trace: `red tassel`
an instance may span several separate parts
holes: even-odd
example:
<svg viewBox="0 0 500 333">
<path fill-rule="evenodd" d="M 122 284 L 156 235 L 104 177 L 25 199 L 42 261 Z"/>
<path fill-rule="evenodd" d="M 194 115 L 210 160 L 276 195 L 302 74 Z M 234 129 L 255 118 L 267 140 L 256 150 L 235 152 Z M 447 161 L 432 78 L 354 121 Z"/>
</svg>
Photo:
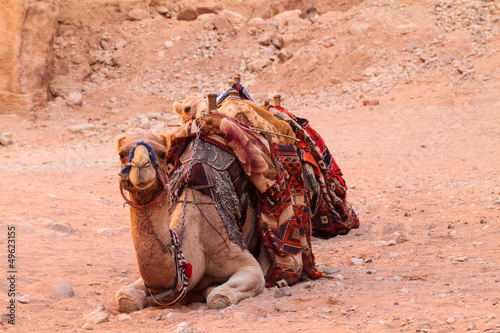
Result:
<svg viewBox="0 0 500 333">
<path fill-rule="evenodd" d="M 189 280 L 191 278 L 192 274 L 192 265 L 188 263 L 187 262 L 185 269 L 186 276 Z"/>
</svg>

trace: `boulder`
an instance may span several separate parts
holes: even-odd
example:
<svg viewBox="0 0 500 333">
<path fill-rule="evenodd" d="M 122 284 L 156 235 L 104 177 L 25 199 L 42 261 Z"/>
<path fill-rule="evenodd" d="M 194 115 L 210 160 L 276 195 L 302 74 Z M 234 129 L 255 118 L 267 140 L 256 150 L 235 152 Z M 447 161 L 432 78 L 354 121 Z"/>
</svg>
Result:
<svg viewBox="0 0 500 333">
<path fill-rule="evenodd" d="M 26 113 L 37 107 L 41 107 L 47 105 L 50 70 L 53 55 L 52 48 L 57 28 L 57 22 L 60 0 L 42 0 L 38 1 L 19 0 L 15 1 L 3 1 L 0 7 L 0 32 L 0 43 L 2 51 L 0 53 L 0 113 Z"/>
</svg>

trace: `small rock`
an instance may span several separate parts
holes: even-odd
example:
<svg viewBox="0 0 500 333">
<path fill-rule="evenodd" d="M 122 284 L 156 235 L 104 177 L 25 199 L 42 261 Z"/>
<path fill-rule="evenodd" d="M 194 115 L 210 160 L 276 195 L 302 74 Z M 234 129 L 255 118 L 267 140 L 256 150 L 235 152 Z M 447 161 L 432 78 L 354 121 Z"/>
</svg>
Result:
<svg viewBox="0 0 500 333">
<path fill-rule="evenodd" d="M 401 281 L 402 279 L 402 278 L 398 276 L 394 276 L 393 279 L 396 281 Z"/>
<path fill-rule="evenodd" d="M 477 242 L 473 241 L 472 244 L 475 246 L 479 246 L 483 245 L 483 242 Z"/>
<path fill-rule="evenodd" d="M 7 132 L 3 133 L 0 133 L 0 145 L 4 145 L 5 146 L 9 145 L 13 143 L 12 134 Z"/>
<path fill-rule="evenodd" d="M 445 64 L 449 64 L 448 65 L 452 63 L 455 59 L 456 58 L 452 55 L 450 55 L 446 56 L 443 60 L 444 65 Z"/>
<path fill-rule="evenodd" d="M 392 246 L 397 245 L 397 243 L 396 239 L 391 239 L 387 244 L 388 246 Z"/>
<path fill-rule="evenodd" d="M 340 280 L 338 281 L 344 280 L 344 277 L 340 274 L 337 275 L 333 278 L 336 280 Z"/>
<path fill-rule="evenodd" d="M 364 99 L 362 103 L 365 105 L 372 106 L 379 105 L 379 100 L 375 98 L 372 97 L 368 97 Z"/>
<path fill-rule="evenodd" d="M 477 330 L 477 327 L 475 323 L 473 322 L 469 323 L 467 326 L 467 330 L 471 331 L 472 330 Z"/>
<path fill-rule="evenodd" d="M 66 100 L 66 103 L 71 106 L 80 105 L 82 104 L 83 98 L 82 94 L 79 92 L 73 92 L 69 94 Z"/>
<path fill-rule="evenodd" d="M 403 293 L 409 293 L 409 289 L 407 288 L 402 288 L 400 291 Z"/>
<path fill-rule="evenodd" d="M 371 269 L 367 271 L 366 274 L 373 274 L 377 273 L 377 270 L 375 269 Z"/>
<path fill-rule="evenodd" d="M 451 324 L 455 322 L 457 320 L 453 317 L 449 317 L 451 318 L 448 318 L 446 322 L 449 324 Z"/>
<path fill-rule="evenodd" d="M 193 329 L 185 327 L 177 327 L 174 331 L 174 333 L 196 333 Z"/>
<path fill-rule="evenodd" d="M 173 312 L 169 312 L 166 316 L 167 319 L 175 319 L 177 317 L 175 313 Z"/>
<path fill-rule="evenodd" d="M 83 324 L 81 327 L 83 330 L 91 330 L 95 329 L 92 327 L 94 326 L 88 323 Z"/>
<path fill-rule="evenodd" d="M 421 55 L 420 58 L 420 60 L 424 63 L 428 62 L 430 58 L 429 56 L 425 55 Z"/>
<path fill-rule="evenodd" d="M 150 14 L 148 11 L 139 9 L 132 9 L 127 15 L 127 19 L 130 20 L 139 20 L 139 21 L 148 19 L 150 18 Z"/>
<path fill-rule="evenodd" d="M 406 51 L 412 53 L 417 49 L 418 49 L 418 46 L 414 43 L 412 43 L 405 47 L 405 49 Z"/>
<path fill-rule="evenodd" d="M 302 285 L 303 288 L 306 289 L 310 289 L 312 288 L 312 284 L 309 282 L 304 282 Z"/>
<path fill-rule="evenodd" d="M 157 12 L 162 15 L 167 15 L 169 12 L 168 8 L 163 6 L 159 6 L 158 8 L 157 6 Z"/>
<path fill-rule="evenodd" d="M 83 317 L 86 322 L 95 325 L 107 322 L 109 321 L 109 314 L 103 311 L 102 307 L 100 307 L 89 314 L 88 314 Z"/>
<path fill-rule="evenodd" d="M 259 59 L 251 61 L 245 65 L 250 72 L 256 72 L 264 68 L 272 63 L 272 62 L 269 58 L 265 58 L 263 59 Z"/>
<path fill-rule="evenodd" d="M 468 70 L 467 68 L 463 66 L 459 66 L 457 69 L 460 74 L 463 74 L 467 72 Z"/>
<path fill-rule="evenodd" d="M 123 313 L 117 315 L 117 318 L 119 322 L 123 322 L 132 321 L 132 317 L 130 315 Z"/>
<path fill-rule="evenodd" d="M 27 286 L 25 290 L 30 292 L 32 294 L 40 294 L 50 296 L 56 295 L 60 297 L 67 298 L 75 296 L 73 289 L 69 283 L 65 280 L 61 278 L 54 278 L 48 280 L 37 282 Z"/>
<path fill-rule="evenodd" d="M 276 291 L 274 297 L 277 298 L 287 297 L 292 295 L 291 290 L 292 289 L 288 286 L 286 286 L 276 289 Z"/>
<path fill-rule="evenodd" d="M 486 224 L 487 222 L 487 221 L 486 217 L 481 217 L 480 222 L 482 224 Z"/>
<path fill-rule="evenodd" d="M 336 267 L 329 267 L 322 271 L 327 275 L 332 275 L 336 273 L 340 272 L 340 269 Z"/>
<path fill-rule="evenodd" d="M 28 304 L 30 301 L 30 295 L 28 294 L 21 297 L 18 297 L 17 300 L 19 303 L 24 304 Z"/>
<path fill-rule="evenodd" d="M 56 231 L 62 232 L 67 234 L 73 232 L 73 229 L 69 223 L 64 221 L 64 222 L 49 221 L 45 223 L 45 226 Z"/>
<path fill-rule="evenodd" d="M 113 234 L 113 232 L 111 228 L 102 228 L 97 230 L 97 233 L 101 235 L 112 236 Z"/>
<path fill-rule="evenodd" d="M 164 44 L 165 48 L 170 48 L 174 46 L 174 45 L 173 41 L 166 41 Z"/>
<path fill-rule="evenodd" d="M 355 258 L 351 258 L 350 261 L 353 265 L 360 265 L 364 263 L 363 259 Z"/>
</svg>

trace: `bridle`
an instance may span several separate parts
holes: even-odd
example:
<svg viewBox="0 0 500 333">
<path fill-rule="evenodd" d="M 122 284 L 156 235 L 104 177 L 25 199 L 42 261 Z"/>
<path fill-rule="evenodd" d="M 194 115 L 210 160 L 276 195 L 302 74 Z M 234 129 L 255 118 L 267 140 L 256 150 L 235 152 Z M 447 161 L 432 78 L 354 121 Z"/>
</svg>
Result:
<svg viewBox="0 0 500 333">
<path fill-rule="evenodd" d="M 120 186 L 120 192 L 125 201 L 124 206 L 127 204 L 134 208 L 139 209 L 143 209 L 160 202 L 168 193 L 168 188 L 163 176 L 162 175 L 159 168 L 159 163 L 155 153 L 152 147 L 147 143 L 143 141 L 138 141 L 140 142 L 135 143 L 130 152 L 128 158 L 128 162 L 121 171 L 119 175 L 124 178 L 130 173 L 132 165 L 132 160 L 134 156 L 137 146 L 142 145 L 147 148 L 148 152 L 149 152 L 150 160 L 161 183 L 163 189 L 161 194 L 155 199 L 145 204 L 137 204 L 128 199 L 124 194 L 122 186 Z"/>
</svg>

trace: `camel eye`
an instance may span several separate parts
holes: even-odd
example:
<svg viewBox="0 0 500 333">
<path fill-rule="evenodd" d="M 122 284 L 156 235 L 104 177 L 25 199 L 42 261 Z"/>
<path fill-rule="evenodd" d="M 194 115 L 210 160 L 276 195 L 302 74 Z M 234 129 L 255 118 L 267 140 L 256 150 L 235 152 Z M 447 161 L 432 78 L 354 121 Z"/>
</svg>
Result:
<svg viewBox="0 0 500 333">
<path fill-rule="evenodd" d="M 158 154 L 158 158 L 161 160 L 164 160 L 166 157 L 166 153 L 162 153 L 164 152 Z"/>
<path fill-rule="evenodd" d="M 184 113 L 188 114 L 189 112 L 190 114 L 191 109 L 192 108 L 188 106 L 188 108 L 187 106 L 184 110 Z"/>
<path fill-rule="evenodd" d="M 126 156 L 122 153 L 119 153 L 119 157 L 120 159 L 124 159 L 125 157 Z"/>
</svg>

